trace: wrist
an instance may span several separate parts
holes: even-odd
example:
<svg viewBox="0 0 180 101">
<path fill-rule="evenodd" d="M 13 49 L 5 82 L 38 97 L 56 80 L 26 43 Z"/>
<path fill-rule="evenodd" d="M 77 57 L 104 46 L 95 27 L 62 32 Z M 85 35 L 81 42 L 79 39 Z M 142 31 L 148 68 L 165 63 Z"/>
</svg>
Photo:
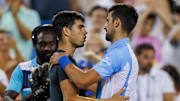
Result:
<svg viewBox="0 0 180 101">
<path fill-rule="evenodd" d="M 62 56 L 62 57 L 58 59 L 59 64 L 63 70 L 64 70 L 67 65 L 72 63 L 72 62 L 69 58 L 68 56 Z"/>
</svg>

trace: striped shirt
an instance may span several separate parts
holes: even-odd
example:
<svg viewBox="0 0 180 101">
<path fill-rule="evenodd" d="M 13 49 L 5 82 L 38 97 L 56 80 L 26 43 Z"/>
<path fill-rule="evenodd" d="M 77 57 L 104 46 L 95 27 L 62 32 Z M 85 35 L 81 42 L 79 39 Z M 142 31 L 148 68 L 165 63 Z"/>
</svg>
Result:
<svg viewBox="0 0 180 101">
<path fill-rule="evenodd" d="M 21 93 L 22 91 L 22 97 L 24 98 L 32 92 L 31 88 L 32 82 L 32 76 L 31 74 L 33 70 L 39 66 L 37 63 L 37 59 L 35 57 L 35 59 L 25 62 L 21 63 L 17 66 L 13 72 L 11 77 L 10 82 L 6 90 L 7 91 L 12 90 L 18 92 L 16 93 Z"/>
<path fill-rule="evenodd" d="M 136 82 L 139 68 L 137 60 L 135 55 L 129 44 L 129 40 L 128 38 L 124 38 L 117 41 L 110 46 L 105 53 L 105 54 L 102 60 L 92 68 L 100 75 L 102 79 L 98 84 L 97 94 L 97 98 L 100 99 L 110 98 L 123 87 L 127 89 L 122 93 L 121 97 L 122 96 L 128 96 L 130 97 L 130 101 L 134 101 L 132 100 L 135 99 L 136 95 Z"/>
</svg>

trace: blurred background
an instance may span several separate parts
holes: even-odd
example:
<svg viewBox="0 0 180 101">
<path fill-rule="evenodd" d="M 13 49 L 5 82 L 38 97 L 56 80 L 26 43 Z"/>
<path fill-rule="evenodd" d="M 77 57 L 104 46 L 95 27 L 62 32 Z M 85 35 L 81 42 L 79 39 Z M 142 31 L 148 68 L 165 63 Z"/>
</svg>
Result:
<svg viewBox="0 0 180 101">
<path fill-rule="evenodd" d="M 105 35 L 104 24 L 106 23 L 107 11 L 111 6 L 120 3 L 125 3 L 131 5 L 136 8 L 139 15 L 139 19 L 137 25 L 131 33 L 131 44 L 134 50 L 138 46 L 145 43 L 151 44 L 155 50 L 155 56 L 152 62 L 152 68 L 159 68 L 165 71 L 169 76 L 173 84 L 174 90 L 174 101 L 180 101 L 180 79 L 179 75 L 180 69 L 180 0 L 0 0 L 0 65 L 0 96 L 2 97 L 10 79 L 12 72 L 19 62 L 27 61 L 37 56 L 33 48 L 31 38 L 31 31 L 37 26 L 41 24 L 51 24 L 51 19 L 57 12 L 65 10 L 72 10 L 77 11 L 83 14 L 86 20 L 85 22 L 85 26 L 88 33 L 87 36 L 87 40 L 84 47 L 77 49 L 74 55 L 74 57 L 77 63 L 82 69 L 87 70 L 89 69 L 98 62 L 100 58 L 104 56 L 104 51 L 110 46 L 109 42 L 105 40 Z M 169 71 L 173 68 L 176 73 L 177 71 L 177 75 L 175 78 Z M 88 97 L 96 94 L 86 92 Z M 165 92 L 160 92 L 163 94 L 169 91 Z M 162 69 L 166 67 L 168 69 Z M 156 101 L 154 100 L 148 100 L 151 101 Z"/>
</svg>

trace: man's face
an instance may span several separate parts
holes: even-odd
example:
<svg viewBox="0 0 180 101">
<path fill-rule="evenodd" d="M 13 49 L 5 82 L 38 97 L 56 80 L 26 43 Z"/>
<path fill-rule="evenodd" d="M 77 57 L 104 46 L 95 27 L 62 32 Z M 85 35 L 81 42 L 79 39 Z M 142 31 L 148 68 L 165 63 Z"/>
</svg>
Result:
<svg viewBox="0 0 180 101">
<path fill-rule="evenodd" d="M 115 31 L 115 27 L 114 29 L 113 23 L 112 12 L 108 13 L 107 21 L 104 27 L 104 28 L 106 32 L 106 40 L 111 41 L 112 41 L 112 40 L 114 37 Z"/>
<path fill-rule="evenodd" d="M 38 34 L 37 39 L 37 41 L 34 45 L 34 46 L 36 50 L 37 55 L 40 62 L 44 63 L 45 62 L 49 62 L 51 55 L 56 51 L 58 44 L 57 46 L 58 42 L 59 41 L 57 41 L 55 33 L 51 31 L 47 31 L 45 32 L 40 32 L 42 33 Z"/>
<path fill-rule="evenodd" d="M 69 39 L 71 40 L 69 40 L 72 44 L 72 45 L 76 47 L 76 48 L 84 46 L 85 38 L 86 40 L 86 35 L 87 33 L 85 29 L 84 22 L 81 20 L 75 20 L 75 22 L 71 29 L 70 28 L 70 32 L 71 34 Z"/>
<path fill-rule="evenodd" d="M 154 50 L 147 49 L 143 49 L 145 50 L 142 50 L 140 54 L 137 56 L 140 68 L 143 72 L 148 73 L 152 67 L 154 58 L 154 53 L 155 55 Z"/>
</svg>

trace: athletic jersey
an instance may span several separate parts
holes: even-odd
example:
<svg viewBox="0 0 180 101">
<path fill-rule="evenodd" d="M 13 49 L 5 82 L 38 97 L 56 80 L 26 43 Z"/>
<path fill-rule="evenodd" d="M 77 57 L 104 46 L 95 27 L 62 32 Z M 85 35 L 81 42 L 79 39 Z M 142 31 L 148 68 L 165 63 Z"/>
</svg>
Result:
<svg viewBox="0 0 180 101">
<path fill-rule="evenodd" d="M 100 99 L 110 98 L 122 88 L 126 88 L 126 89 L 122 94 L 121 96 L 128 96 L 130 97 L 130 101 L 134 101 L 132 100 L 135 99 L 136 95 L 136 82 L 139 68 L 137 60 L 135 55 L 129 44 L 129 40 L 128 38 L 124 38 L 117 41 L 110 46 L 105 53 L 105 54 L 101 61 L 92 68 L 99 74 L 102 79 L 102 80 L 98 82 L 97 94 L 97 98 Z"/>
<path fill-rule="evenodd" d="M 35 59 L 25 62 L 21 63 L 17 66 L 13 72 L 11 77 L 10 82 L 6 90 L 6 91 L 13 90 L 11 91 L 16 91 L 17 93 L 21 93 L 22 91 L 22 96 L 23 98 L 30 94 L 32 92 L 31 88 L 32 82 L 32 76 L 31 74 L 33 70 L 39 66 L 37 63 L 37 59 L 35 57 Z"/>
</svg>

